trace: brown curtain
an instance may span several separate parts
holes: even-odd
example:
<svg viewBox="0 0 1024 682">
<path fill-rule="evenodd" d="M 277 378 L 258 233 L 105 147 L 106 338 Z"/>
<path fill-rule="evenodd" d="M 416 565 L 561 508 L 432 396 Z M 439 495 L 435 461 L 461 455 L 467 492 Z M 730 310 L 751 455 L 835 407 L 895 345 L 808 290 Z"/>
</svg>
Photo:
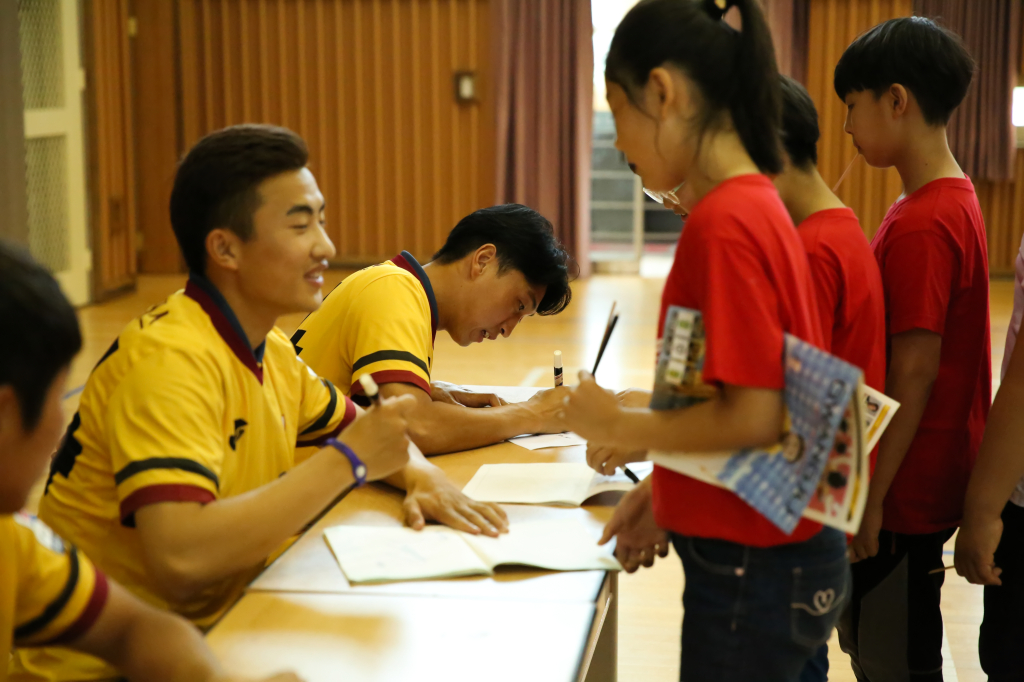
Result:
<svg viewBox="0 0 1024 682">
<path fill-rule="evenodd" d="M 965 173 L 975 180 L 1005 181 L 1013 179 L 1016 138 L 1011 119 L 1012 91 L 1017 82 L 1021 24 L 1021 0 L 914 0 L 914 15 L 929 17 L 960 35 L 977 64 L 974 80 L 965 100 L 954 114 L 949 126 L 950 147 Z"/>
<path fill-rule="evenodd" d="M 807 66 L 808 22 L 810 0 L 761 0 L 773 39 L 779 71 L 802 83 L 806 82 Z"/>
<path fill-rule="evenodd" d="M 590 0 L 495 0 L 492 5 L 494 47 L 494 90 L 497 120 L 496 175 L 496 203 L 525 203 L 552 221 L 558 237 L 578 262 L 582 276 L 589 274 L 590 190 L 590 159 L 592 119 L 593 57 Z"/>
</svg>

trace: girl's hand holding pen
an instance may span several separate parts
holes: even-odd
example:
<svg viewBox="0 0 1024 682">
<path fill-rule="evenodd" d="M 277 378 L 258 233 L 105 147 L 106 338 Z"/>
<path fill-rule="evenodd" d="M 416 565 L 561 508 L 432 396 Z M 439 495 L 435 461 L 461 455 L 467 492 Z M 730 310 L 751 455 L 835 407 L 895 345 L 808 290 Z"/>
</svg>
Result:
<svg viewBox="0 0 1024 682">
<path fill-rule="evenodd" d="M 624 412 L 615 395 L 597 384 L 590 372 L 579 371 L 579 384 L 564 398 L 563 417 L 566 428 L 575 432 L 587 440 L 609 445 L 623 445 L 616 442 L 615 438 Z"/>
</svg>

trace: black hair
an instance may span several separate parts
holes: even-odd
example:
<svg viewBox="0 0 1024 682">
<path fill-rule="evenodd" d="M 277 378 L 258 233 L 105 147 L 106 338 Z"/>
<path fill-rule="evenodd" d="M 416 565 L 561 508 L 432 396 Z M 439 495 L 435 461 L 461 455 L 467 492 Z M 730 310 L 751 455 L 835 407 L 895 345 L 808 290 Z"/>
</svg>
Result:
<svg viewBox="0 0 1024 682">
<path fill-rule="evenodd" d="M 262 182 L 281 173 L 303 169 L 308 161 L 308 148 L 300 136 L 288 129 L 276 126 L 247 124 L 233 126 L 207 134 L 188 152 L 178 167 L 170 200 L 170 212 L 172 227 L 189 270 L 204 274 L 206 261 L 206 238 L 214 228 L 227 227 L 245 241 L 252 237 L 252 216 L 262 202 L 257 188 Z"/>
<path fill-rule="evenodd" d="M 459 260 L 487 244 L 495 245 L 500 274 L 511 269 L 521 272 L 531 286 L 546 285 L 546 292 L 538 305 L 537 314 L 552 315 L 562 312 L 571 301 L 570 274 L 571 258 L 555 237 L 551 223 L 540 213 L 520 204 L 506 204 L 478 210 L 460 220 L 450 233 L 445 243 L 432 259 L 440 264 L 448 264 Z"/>
<path fill-rule="evenodd" d="M 945 125 L 966 95 L 974 74 L 975 63 L 958 35 L 929 19 L 915 16 L 888 20 L 872 28 L 855 39 L 845 51 L 834 70 L 834 90 L 843 101 L 852 92 L 871 90 L 877 98 L 893 84 L 901 84 L 914 95 L 928 125 Z"/>
<path fill-rule="evenodd" d="M 616 30 L 606 60 L 605 79 L 623 87 L 632 102 L 637 103 L 636 91 L 645 86 L 653 69 L 670 64 L 684 71 L 699 88 L 704 104 L 698 123 L 701 135 L 719 123 L 721 112 L 728 111 L 735 129 L 752 160 L 763 172 L 780 173 L 782 164 L 778 135 L 781 119 L 781 96 L 779 91 L 778 72 L 771 35 L 758 0 L 726 0 L 724 10 L 713 0 L 642 0 L 628 12 Z M 722 20 L 725 10 L 735 5 L 742 15 L 742 31 L 737 31 Z"/>
<path fill-rule="evenodd" d="M 82 340 L 75 311 L 60 289 L 56 280 L 24 251 L 0 240 L 0 330 L 0 384 L 12 387 L 20 408 L 23 430 L 33 430 L 40 420 L 47 395 L 59 373 L 68 366 L 81 347 Z"/>
<path fill-rule="evenodd" d="M 797 81 L 787 76 L 780 76 L 782 99 L 782 130 L 781 137 L 782 143 L 792 165 L 800 170 L 809 170 L 817 166 L 817 144 L 820 134 L 817 110 L 807 90 Z"/>
</svg>

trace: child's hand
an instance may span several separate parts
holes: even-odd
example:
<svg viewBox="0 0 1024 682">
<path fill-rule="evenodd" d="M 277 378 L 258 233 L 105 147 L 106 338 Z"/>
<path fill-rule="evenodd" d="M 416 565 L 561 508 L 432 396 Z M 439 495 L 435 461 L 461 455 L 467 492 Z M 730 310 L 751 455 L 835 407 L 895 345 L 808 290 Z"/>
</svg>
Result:
<svg viewBox="0 0 1024 682">
<path fill-rule="evenodd" d="M 882 525 L 882 509 L 874 507 L 869 504 L 865 509 L 858 534 L 854 538 L 849 549 L 849 555 L 851 563 L 855 563 L 873 557 L 878 554 L 879 544 L 879 536 Z"/>
<path fill-rule="evenodd" d="M 614 537 L 618 538 L 615 555 L 627 573 L 635 572 L 640 566 L 651 567 L 655 560 L 655 556 L 667 557 L 669 549 L 668 533 L 658 527 L 655 521 L 653 512 L 651 478 L 648 477 L 623 497 L 606 527 L 599 544 L 604 545 Z"/>
<path fill-rule="evenodd" d="M 597 472 L 604 475 L 612 475 L 616 469 L 630 463 L 644 461 L 648 452 L 644 450 L 626 449 L 588 443 L 586 455 L 588 465 Z"/>
<path fill-rule="evenodd" d="M 564 422 L 566 427 L 586 439 L 616 446 L 613 435 L 616 426 L 622 414 L 622 409 L 615 395 L 599 386 L 589 372 L 579 371 L 579 385 L 571 391 L 564 401 Z"/>
<path fill-rule="evenodd" d="M 986 585 L 1001 585 L 1001 569 L 995 566 L 994 554 L 999 544 L 1003 530 L 1002 520 L 998 517 L 980 521 L 966 518 L 960 528 L 957 536 L 954 561 L 957 573 L 973 584 Z"/>
</svg>

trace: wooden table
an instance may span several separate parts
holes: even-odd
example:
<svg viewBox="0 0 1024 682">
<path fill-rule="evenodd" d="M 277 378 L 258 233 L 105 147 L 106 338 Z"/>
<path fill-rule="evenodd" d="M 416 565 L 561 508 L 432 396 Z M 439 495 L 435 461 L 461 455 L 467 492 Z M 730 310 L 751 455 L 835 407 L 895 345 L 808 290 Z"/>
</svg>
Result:
<svg viewBox="0 0 1024 682">
<path fill-rule="evenodd" d="M 336 525 L 401 525 L 403 492 L 377 484 L 348 494 L 252 583 L 247 594 L 210 633 L 209 642 L 231 672 L 250 675 L 275 669 L 296 669 L 310 682 L 333 680 L 535 680 L 603 682 L 616 680 L 617 574 L 600 571 L 556 572 L 520 567 L 498 567 L 495 576 L 351 586 L 322 536 L 325 528 Z M 508 442 L 489 447 L 431 458 L 456 485 L 464 486 L 484 463 L 585 462 L 584 446 L 531 451 Z M 597 539 L 618 497 L 614 493 L 580 509 L 504 504 L 511 523 L 548 518 L 573 516 L 583 522 Z M 522 399 L 522 390 L 497 389 L 503 397 Z"/>
</svg>

